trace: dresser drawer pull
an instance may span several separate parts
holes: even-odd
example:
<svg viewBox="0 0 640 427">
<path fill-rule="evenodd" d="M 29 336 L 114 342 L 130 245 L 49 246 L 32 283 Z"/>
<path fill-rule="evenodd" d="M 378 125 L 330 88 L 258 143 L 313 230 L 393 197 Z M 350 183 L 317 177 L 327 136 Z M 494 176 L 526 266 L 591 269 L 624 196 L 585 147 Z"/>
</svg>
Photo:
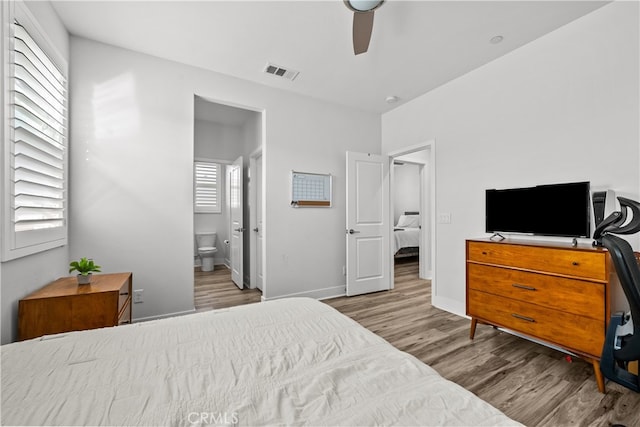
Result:
<svg viewBox="0 0 640 427">
<path fill-rule="evenodd" d="M 576 266 L 580 265 L 579 262 L 574 261 L 574 262 L 571 263 L 573 264 L 571 265 Z"/>
<path fill-rule="evenodd" d="M 121 296 L 125 296 L 130 294 L 128 292 L 124 292 L 119 294 Z"/>
<path fill-rule="evenodd" d="M 512 316 L 521 320 L 523 320 L 529 322 L 535 322 L 535 319 L 528 317 L 524 316 L 514 313 L 512 313 Z"/>
<path fill-rule="evenodd" d="M 512 286 L 520 289 L 532 291 L 536 291 L 536 288 L 531 286 L 524 285 L 516 283 L 513 283 Z"/>
</svg>

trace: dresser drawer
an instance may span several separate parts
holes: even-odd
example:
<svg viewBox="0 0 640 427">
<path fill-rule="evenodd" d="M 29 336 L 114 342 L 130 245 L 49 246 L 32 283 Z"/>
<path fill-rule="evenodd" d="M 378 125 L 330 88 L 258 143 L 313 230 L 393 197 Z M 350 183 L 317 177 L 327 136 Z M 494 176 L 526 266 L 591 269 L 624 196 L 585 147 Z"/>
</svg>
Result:
<svg viewBox="0 0 640 427">
<path fill-rule="evenodd" d="M 498 243 L 480 242 L 469 241 L 467 248 L 468 261 L 513 267 L 550 273 L 602 281 L 606 281 L 606 252 L 575 250 L 570 249 L 560 250 L 553 248 Z"/>
<path fill-rule="evenodd" d="M 598 358 L 601 353 L 604 340 L 604 322 L 557 310 L 551 309 L 520 301 L 469 289 L 468 315 L 505 328 L 556 344 L 579 353 L 590 355 Z"/>
<path fill-rule="evenodd" d="M 552 276 L 505 268 L 470 263 L 467 267 L 467 278 L 469 288 L 530 303 L 587 317 L 603 322 L 605 318 L 605 286 L 600 283 Z"/>
</svg>

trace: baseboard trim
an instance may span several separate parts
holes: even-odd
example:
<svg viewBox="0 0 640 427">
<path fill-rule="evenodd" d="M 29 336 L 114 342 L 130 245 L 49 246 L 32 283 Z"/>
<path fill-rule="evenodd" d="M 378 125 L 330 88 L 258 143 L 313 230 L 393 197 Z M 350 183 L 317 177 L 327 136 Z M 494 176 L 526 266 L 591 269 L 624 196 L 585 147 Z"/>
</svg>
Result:
<svg viewBox="0 0 640 427">
<path fill-rule="evenodd" d="M 317 300 L 321 300 L 344 296 L 346 295 L 346 285 L 337 286 L 328 288 L 318 289 L 310 291 L 301 292 L 288 294 L 265 298 L 263 294 L 262 301 L 266 301 L 280 299 L 284 298 L 299 297 L 307 297 L 312 298 Z"/>
<path fill-rule="evenodd" d="M 165 314 L 153 316 L 149 316 L 140 318 L 136 318 L 132 319 L 132 323 L 135 323 L 148 321 L 155 320 L 172 317 L 176 317 L 191 314 L 197 311 L 195 309 L 194 307 L 193 309 L 185 311 L 176 312 Z"/>
<path fill-rule="evenodd" d="M 466 310 L 464 306 L 459 301 L 444 297 L 440 297 L 433 294 L 431 302 L 433 306 L 437 308 L 451 313 L 462 317 L 466 317 L 465 314 Z"/>
</svg>

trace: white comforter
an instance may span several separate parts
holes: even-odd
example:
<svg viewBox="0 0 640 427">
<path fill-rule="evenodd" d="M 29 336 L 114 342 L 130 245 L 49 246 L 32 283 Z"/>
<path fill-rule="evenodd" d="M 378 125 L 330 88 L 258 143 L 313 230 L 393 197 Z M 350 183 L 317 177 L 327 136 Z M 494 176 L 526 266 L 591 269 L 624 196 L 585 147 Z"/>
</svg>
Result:
<svg viewBox="0 0 640 427">
<path fill-rule="evenodd" d="M 395 228 L 394 231 L 394 254 L 402 248 L 411 247 L 419 247 L 419 228 L 401 228 L 403 229 Z"/>
<path fill-rule="evenodd" d="M 2 346 L 2 425 L 21 425 L 301 425 L 481 425 L 488 426 L 519 425 L 471 393 L 439 376 L 434 370 L 413 357 L 394 348 L 381 338 L 324 304 L 311 299 L 293 298 L 112 328 L 63 334 Z"/>
</svg>

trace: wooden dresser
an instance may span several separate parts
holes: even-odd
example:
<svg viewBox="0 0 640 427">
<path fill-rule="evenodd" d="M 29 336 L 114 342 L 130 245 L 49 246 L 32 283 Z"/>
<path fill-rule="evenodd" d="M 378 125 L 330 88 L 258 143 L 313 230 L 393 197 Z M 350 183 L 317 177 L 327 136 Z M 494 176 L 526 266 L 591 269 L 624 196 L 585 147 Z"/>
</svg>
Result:
<svg viewBox="0 0 640 427">
<path fill-rule="evenodd" d="M 569 244 L 542 242 L 528 242 L 509 240 L 498 242 L 485 239 L 466 241 L 466 312 L 472 318 L 470 334 L 472 340 L 478 322 L 508 329 L 536 340 L 545 342 L 579 356 L 593 364 L 598 387 L 601 392 L 605 391 L 604 382 L 599 365 L 600 358 L 611 311 L 611 287 L 617 284 L 617 275 L 606 250 L 585 245 L 574 247 Z"/>
<path fill-rule="evenodd" d="M 19 301 L 18 326 L 18 332 L 19 340 L 25 340 L 49 334 L 114 326 L 131 322 L 132 273 L 116 273 L 114 274 L 94 274 L 91 283 L 86 285 L 78 285 L 76 276 L 61 278 L 49 284 Z"/>
</svg>

